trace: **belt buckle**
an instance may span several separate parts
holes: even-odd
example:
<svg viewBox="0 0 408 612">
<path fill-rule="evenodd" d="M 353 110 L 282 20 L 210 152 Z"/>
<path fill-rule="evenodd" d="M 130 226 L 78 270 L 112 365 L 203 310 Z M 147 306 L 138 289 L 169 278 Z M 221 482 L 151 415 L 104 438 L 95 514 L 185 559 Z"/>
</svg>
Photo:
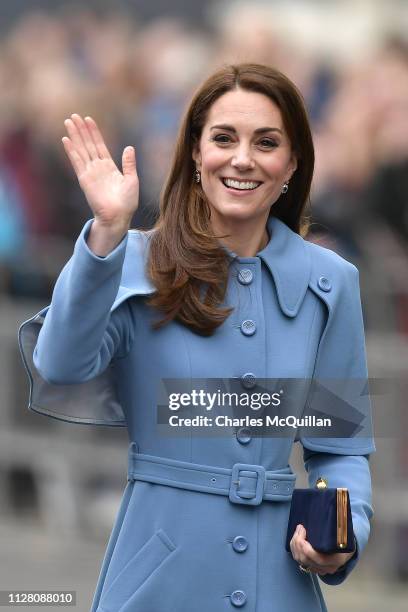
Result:
<svg viewBox="0 0 408 612">
<path fill-rule="evenodd" d="M 232 466 L 231 483 L 229 493 L 229 498 L 231 502 L 240 504 L 253 505 L 258 505 L 262 502 L 264 491 L 266 474 L 264 466 L 248 464 L 237 463 Z M 244 493 L 245 497 L 241 496 L 239 492 L 240 481 L 239 480 L 239 474 L 243 471 L 253 472 L 257 474 L 255 493 L 250 497 L 248 497 L 249 493 Z"/>
</svg>

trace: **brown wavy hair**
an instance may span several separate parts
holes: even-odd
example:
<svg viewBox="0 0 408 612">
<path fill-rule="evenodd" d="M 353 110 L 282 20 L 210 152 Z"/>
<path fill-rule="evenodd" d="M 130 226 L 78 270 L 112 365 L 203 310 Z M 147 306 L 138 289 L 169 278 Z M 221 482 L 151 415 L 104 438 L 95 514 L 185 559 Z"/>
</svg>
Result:
<svg viewBox="0 0 408 612">
<path fill-rule="evenodd" d="M 229 256 L 212 231 L 210 220 L 210 209 L 201 185 L 194 181 L 195 164 L 193 160 L 193 145 L 198 142 L 210 108 L 215 101 L 225 93 L 238 88 L 264 94 L 278 106 L 292 149 L 297 159 L 297 168 L 292 176 L 288 192 L 281 195 L 271 208 L 270 214 L 279 218 L 295 232 L 305 236 L 309 225 L 306 209 L 310 202 L 310 191 L 314 167 L 314 149 L 311 131 L 302 95 L 295 85 L 283 74 L 275 68 L 255 63 L 243 63 L 222 67 L 210 76 L 196 91 L 185 113 L 180 126 L 170 170 L 160 196 L 160 212 L 150 237 L 150 246 L 147 264 L 147 272 L 157 290 L 147 301 L 148 305 L 155 307 L 163 314 L 163 319 L 153 322 L 153 328 L 158 328 L 175 319 L 202 336 L 210 336 L 225 320 L 234 308 L 221 306 L 226 294 L 228 280 Z"/>
</svg>

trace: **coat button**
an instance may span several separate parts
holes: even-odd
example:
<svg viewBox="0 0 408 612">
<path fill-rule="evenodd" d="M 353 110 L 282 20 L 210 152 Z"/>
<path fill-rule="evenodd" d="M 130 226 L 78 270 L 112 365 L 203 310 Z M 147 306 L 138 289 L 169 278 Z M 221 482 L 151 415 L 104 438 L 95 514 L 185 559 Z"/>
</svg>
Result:
<svg viewBox="0 0 408 612">
<path fill-rule="evenodd" d="M 331 283 L 329 279 L 323 276 L 321 276 L 318 281 L 318 285 L 321 290 L 327 292 L 329 292 L 330 291 L 332 287 Z"/>
<path fill-rule="evenodd" d="M 248 543 L 247 539 L 243 536 L 236 536 L 233 541 L 232 544 L 233 549 L 237 552 L 241 553 L 245 551 L 248 547 Z"/>
<path fill-rule="evenodd" d="M 256 329 L 256 325 L 254 321 L 250 319 L 249 319 L 242 321 L 240 328 L 242 333 L 247 336 L 251 336 L 255 333 Z"/>
<path fill-rule="evenodd" d="M 238 280 L 241 284 L 246 285 L 250 284 L 252 282 L 253 278 L 253 274 L 251 270 L 243 268 L 239 270 L 238 276 Z"/>
<path fill-rule="evenodd" d="M 239 429 L 238 429 L 236 433 L 236 437 L 239 443 L 244 444 L 248 444 L 251 440 L 252 439 L 251 435 L 251 431 L 249 428 L 243 427 Z"/>
<path fill-rule="evenodd" d="M 253 373 L 249 372 L 247 372 L 241 376 L 241 383 L 244 388 L 249 389 L 253 388 L 256 384 L 256 377 Z"/>
<path fill-rule="evenodd" d="M 247 597 L 246 593 L 244 591 L 240 590 L 236 590 L 231 593 L 230 599 L 232 604 L 236 607 L 242 607 L 246 603 Z"/>
</svg>

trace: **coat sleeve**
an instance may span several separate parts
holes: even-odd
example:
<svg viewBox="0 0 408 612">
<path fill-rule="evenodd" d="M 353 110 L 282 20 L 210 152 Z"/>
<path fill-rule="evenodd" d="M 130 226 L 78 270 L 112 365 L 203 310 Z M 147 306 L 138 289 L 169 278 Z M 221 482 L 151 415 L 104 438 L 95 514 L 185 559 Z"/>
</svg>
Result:
<svg viewBox="0 0 408 612">
<path fill-rule="evenodd" d="M 337 573 L 320 577 L 323 582 L 333 585 L 342 583 L 355 566 L 368 540 L 370 529 L 370 520 L 373 515 L 369 461 L 369 454 L 375 451 L 375 446 L 372 431 L 371 400 L 368 392 L 368 378 L 363 320 L 360 296 L 358 269 L 354 266 L 341 258 L 341 264 L 332 275 L 333 283 L 332 292 L 320 291 L 318 284 L 313 288 L 326 303 L 328 315 L 317 353 L 313 379 L 325 385 L 325 381 L 340 382 L 338 389 L 352 390 L 344 402 L 332 402 L 340 411 L 342 404 L 358 425 L 352 430 L 360 432 L 355 435 L 331 438 L 299 436 L 303 447 L 304 460 L 310 487 L 315 486 L 317 478 L 321 476 L 328 479 L 329 487 L 347 487 L 349 491 L 354 533 L 356 540 L 356 553 Z M 312 411 L 321 411 L 321 402 L 318 398 L 318 385 L 312 384 L 306 407 Z"/>
<path fill-rule="evenodd" d="M 344 581 L 356 565 L 368 541 L 370 530 L 370 521 L 373 515 L 371 492 L 371 481 L 368 456 L 342 455 L 323 453 L 315 453 L 305 450 L 304 454 L 306 470 L 308 474 L 309 486 L 313 488 L 318 477 L 322 476 L 328 479 L 329 487 L 347 487 L 349 492 L 354 534 L 356 542 L 356 551 L 351 559 L 334 574 L 328 574 L 318 577 L 327 585 L 337 585 Z"/>
<path fill-rule="evenodd" d="M 143 259 L 139 241 L 135 242 L 130 258 L 125 258 L 128 248 L 129 234 L 105 257 L 99 257 L 90 250 L 86 241 L 93 219 L 89 219 L 84 226 L 76 242 L 73 254 L 61 272 L 54 287 L 51 304 L 20 325 L 18 336 L 20 352 L 30 382 L 29 409 L 45 416 L 71 423 L 91 425 L 127 426 L 116 379 L 116 360 L 127 355 L 134 338 L 135 322 L 128 298 L 133 295 L 146 294 L 149 290 L 143 277 Z M 124 281 L 122 271 L 128 268 L 124 286 L 119 284 Z"/>
<path fill-rule="evenodd" d="M 122 357 L 128 352 L 132 341 L 133 328 L 130 309 L 127 300 L 111 313 L 111 308 L 119 289 L 122 267 L 125 255 L 127 234 L 118 246 L 105 257 L 99 257 L 90 250 L 86 242 L 93 220 L 89 220 L 85 225 L 75 244 L 73 255 L 63 269 L 55 284 L 51 303 L 46 312 L 33 354 L 33 362 L 43 379 L 50 383 L 66 385 L 85 382 L 94 378 L 106 369 L 114 356 Z"/>
</svg>

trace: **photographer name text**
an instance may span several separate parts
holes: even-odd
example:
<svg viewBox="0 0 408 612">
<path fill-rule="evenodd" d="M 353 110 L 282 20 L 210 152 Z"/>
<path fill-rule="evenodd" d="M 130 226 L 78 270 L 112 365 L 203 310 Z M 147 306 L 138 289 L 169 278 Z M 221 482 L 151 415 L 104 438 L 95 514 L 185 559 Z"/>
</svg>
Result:
<svg viewBox="0 0 408 612">
<path fill-rule="evenodd" d="M 321 427 L 330 428 L 332 424 L 331 418 L 319 418 L 313 415 L 302 417 L 297 417 L 293 415 L 289 415 L 285 417 L 271 416 L 267 415 L 262 418 L 251 417 L 247 415 L 241 418 L 236 418 L 223 415 L 219 415 L 214 418 L 206 416 L 200 415 L 191 418 L 187 417 L 181 417 L 177 415 L 170 415 L 168 424 L 172 427 L 212 427 L 215 425 L 217 427 L 272 427 L 281 428 L 290 427 L 294 428 L 303 427 Z"/>
</svg>

